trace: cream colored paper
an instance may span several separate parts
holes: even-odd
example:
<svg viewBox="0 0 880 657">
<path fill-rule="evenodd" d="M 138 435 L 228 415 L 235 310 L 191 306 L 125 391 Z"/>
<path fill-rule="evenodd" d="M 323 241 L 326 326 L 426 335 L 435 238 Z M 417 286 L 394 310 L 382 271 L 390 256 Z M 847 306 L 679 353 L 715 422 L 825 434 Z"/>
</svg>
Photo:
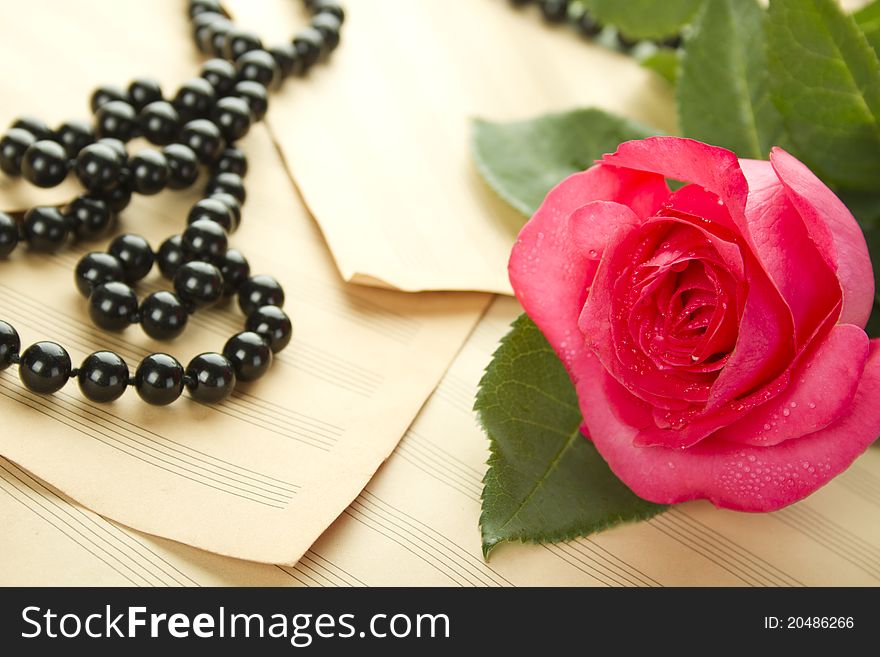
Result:
<svg viewBox="0 0 880 657">
<path fill-rule="evenodd" d="M 628 57 L 589 43 L 567 28 L 545 26 L 535 6 L 515 12 L 506 0 L 353 0 L 347 3 L 343 42 L 328 64 L 315 67 L 306 83 L 286 86 L 269 111 L 269 124 L 307 204 L 321 226 L 345 280 L 406 290 L 478 290 L 510 294 L 506 265 L 510 247 L 524 219 L 498 199 L 477 174 L 470 155 L 470 119 L 477 117 L 500 120 L 522 119 L 548 112 L 593 105 L 639 119 L 664 131 L 674 131 L 674 105 L 669 86 Z M 281 39 L 303 16 L 299 3 L 233 1 L 228 2 L 242 23 Z"/>
<path fill-rule="evenodd" d="M 0 452 L 88 507 L 132 527 L 223 554 L 271 563 L 294 563 L 359 492 L 404 433 L 488 303 L 488 295 L 439 294 L 415 296 L 343 284 L 318 231 L 299 200 L 269 134 L 261 124 L 241 143 L 249 158 L 248 193 L 242 227 L 230 240 L 249 257 L 253 272 L 275 274 L 285 289 L 296 336 L 263 380 L 239 387 L 229 402 L 210 408 L 185 399 L 167 408 L 151 408 L 131 392 L 114 405 L 91 404 L 82 397 L 73 382 L 51 398 L 34 395 L 23 389 L 14 367 L 0 374 Z M 53 123 L 84 108 L 89 89 L 102 82 L 122 83 L 144 73 L 175 81 L 197 72 L 199 60 L 189 40 L 183 6 L 178 1 L 113 3 L 113 13 L 103 1 L 75 3 L 41 1 L 1 4 L 0 58 L 20 65 L 7 67 L 0 81 L 3 125 L 18 111 L 30 111 Z M 49 257 L 20 249 L 7 261 L 0 262 L 0 315 L 19 329 L 24 345 L 46 338 L 65 345 L 77 365 L 90 352 L 104 347 L 119 352 L 133 369 L 146 353 L 167 350 L 184 363 L 201 351 L 220 351 L 227 338 L 243 329 L 244 317 L 233 304 L 193 315 L 184 337 L 170 344 L 150 341 L 137 326 L 115 335 L 94 329 L 88 318 L 86 301 L 75 291 L 71 273 L 85 250 L 106 248 L 106 242 L 77 246 Z M 201 193 L 196 190 L 136 198 L 122 216 L 122 230 L 143 234 L 153 245 L 184 228 L 188 209 Z M 51 197 L 3 180 L 0 206 Z M 155 272 L 138 288 L 141 295 L 168 284 Z"/>
<path fill-rule="evenodd" d="M 773 514 L 744 514 L 718 510 L 706 503 L 687 503 L 644 523 L 622 526 L 585 539 L 553 546 L 509 545 L 498 547 L 487 566 L 481 561 L 478 529 L 480 481 L 485 469 L 486 440 L 470 412 L 475 386 L 499 339 L 519 310 L 510 299 L 501 299 L 492 306 L 397 449 L 359 497 L 294 567 L 277 568 L 227 559 L 127 530 L 70 504 L 11 465 L 0 461 L 0 551 L 0 584 L 275 585 L 338 586 L 383 585 L 502 586 L 553 585 L 628 586 L 713 585 L 737 586 L 878 585 L 880 576 L 880 448 L 872 448 L 845 473 L 805 501 Z"/>
</svg>

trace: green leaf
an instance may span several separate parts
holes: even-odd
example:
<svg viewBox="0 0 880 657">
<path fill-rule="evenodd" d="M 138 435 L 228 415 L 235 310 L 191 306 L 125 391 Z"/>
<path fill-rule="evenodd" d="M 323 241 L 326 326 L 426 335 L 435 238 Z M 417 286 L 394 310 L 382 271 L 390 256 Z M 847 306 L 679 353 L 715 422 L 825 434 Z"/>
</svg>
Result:
<svg viewBox="0 0 880 657">
<path fill-rule="evenodd" d="M 478 119 L 473 123 L 472 146 L 478 169 L 489 184 L 503 199 L 525 215 L 533 214 L 549 190 L 570 174 L 587 168 L 606 152 L 613 152 L 622 141 L 645 138 L 660 133 L 643 125 L 594 109 L 581 109 L 558 114 L 550 114 L 529 120 L 510 123 L 495 123 Z"/>
<path fill-rule="evenodd" d="M 639 63 L 644 67 L 657 73 L 673 86 L 675 85 L 679 74 L 681 55 L 679 50 L 670 48 L 659 48 L 644 56 L 638 57 Z"/>
<path fill-rule="evenodd" d="M 781 117 L 769 99 L 765 47 L 765 13 L 755 0 L 707 0 L 696 20 L 693 31 L 686 41 L 678 88 L 678 103 L 680 124 L 685 136 L 728 148 L 742 157 L 767 159 L 771 147 L 779 144 L 783 128 Z"/>
<path fill-rule="evenodd" d="M 614 26 L 628 37 L 635 39 L 651 39 L 675 35 L 695 16 L 703 0 L 582 0 L 581 4 L 586 7 L 600 23 Z"/>
<path fill-rule="evenodd" d="M 870 45 L 874 48 L 875 52 L 880 52 L 880 0 L 875 0 L 853 14 L 854 19 L 865 35 Z"/>
<path fill-rule="evenodd" d="M 641 500 L 614 475 L 590 441 L 579 434 L 582 420 L 575 391 L 561 362 L 537 327 L 525 314 L 514 322 L 512 330 L 502 341 L 481 382 L 475 406 L 490 441 L 491 453 L 484 482 L 482 513 L 480 519 L 484 557 L 499 543 L 509 541 L 532 542 L 557 542 L 591 534 L 621 522 L 648 518 L 667 508 Z"/>
<path fill-rule="evenodd" d="M 771 0 L 767 35 L 771 98 L 782 116 L 796 155 L 825 181 L 843 188 L 868 190 L 876 187 L 880 176 L 880 62 L 852 17 L 844 14 L 834 0 Z"/>
</svg>

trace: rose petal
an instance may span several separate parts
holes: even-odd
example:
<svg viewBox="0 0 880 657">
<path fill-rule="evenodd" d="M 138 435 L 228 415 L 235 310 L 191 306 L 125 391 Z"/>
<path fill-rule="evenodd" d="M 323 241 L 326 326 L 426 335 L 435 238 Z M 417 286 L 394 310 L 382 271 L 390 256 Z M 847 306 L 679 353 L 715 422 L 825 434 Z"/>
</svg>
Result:
<svg viewBox="0 0 880 657">
<path fill-rule="evenodd" d="M 841 200 L 802 163 L 779 147 L 771 150 L 770 161 L 791 202 L 802 218 L 811 238 L 816 244 L 820 255 L 837 274 L 843 291 L 843 305 L 839 321 L 864 327 L 871 312 L 874 298 L 874 275 L 864 236 L 856 221 Z"/>
</svg>

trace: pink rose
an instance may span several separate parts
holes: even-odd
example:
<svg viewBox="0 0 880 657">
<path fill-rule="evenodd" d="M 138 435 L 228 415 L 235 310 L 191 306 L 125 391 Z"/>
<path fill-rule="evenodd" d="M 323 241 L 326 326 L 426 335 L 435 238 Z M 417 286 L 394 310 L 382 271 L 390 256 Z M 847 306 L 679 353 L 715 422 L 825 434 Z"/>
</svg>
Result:
<svg viewBox="0 0 880 657">
<path fill-rule="evenodd" d="M 589 170 L 570 176 L 551 191 L 520 234 L 509 261 L 510 280 L 521 303 L 562 359 L 575 385 L 584 419 L 584 429 L 617 476 L 642 498 L 662 504 L 706 497 L 718 506 L 751 511 L 772 511 L 804 498 L 846 468 L 880 433 L 880 342 L 868 339 L 864 331 L 874 297 L 874 278 L 864 236 L 844 204 L 800 162 L 781 149 L 774 149 L 769 161 L 740 160 L 729 151 L 688 139 L 659 137 L 625 143 Z M 665 178 L 689 183 L 671 193 Z"/>
</svg>

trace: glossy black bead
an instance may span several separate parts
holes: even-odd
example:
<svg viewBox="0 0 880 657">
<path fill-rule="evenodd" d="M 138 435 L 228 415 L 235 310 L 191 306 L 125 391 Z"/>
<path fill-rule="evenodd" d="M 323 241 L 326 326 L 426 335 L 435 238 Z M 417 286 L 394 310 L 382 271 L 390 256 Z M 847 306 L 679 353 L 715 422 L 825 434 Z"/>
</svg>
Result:
<svg viewBox="0 0 880 657">
<path fill-rule="evenodd" d="M 107 201 L 102 199 L 85 195 L 81 195 L 72 201 L 64 211 L 64 216 L 76 239 L 91 240 L 100 237 L 107 231 L 112 222 L 112 212 Z"/>
<path fill-rule="evenodd" d="M 273 360 L 273 353 L 263 338 L 256 333 L 248 331 L 237 334 L 228 340 L 223 349 L 223 355 L 231 362 L 238 380 L 246 382 L 253 381 L 259 378 L 267 371 Z"/>
<path fill-rule="evenodd" d="M 119 399 L 126 390 L 128 384 L 129 372 L 127 364 L 118 354 L 108 351 L 99 351 L 91 354 L 85 358 L 78 371 L 77 378 L 79 387 L 82 393 L 87 399 L 99 403 L 108 403 Z"/>
<path fill-rule="evenodd" d="M 139 312 L 141 326 L 146 334 L 157 340 L 169 340 L 178 337 L 184 330 L 188 321 L 188 313 L 182 302 L 174 293 L 162 290 L 148 295 L 141 304 Z"/>
<path fill-rule="evenodd" d="M 104 85 L 96 89 L 92 94 L 90 100 L 90 107 L 92 112 L 95 113 L 105 104 L 112 101 L 128 101 L 128 97 L 125 91 L 116 86 L 110 85 Z"/>
<path fill-rule="evenodd" d="M 95 141 L 95 135 L 90 124 L 84 121 L 74 121 L 66 121 L 58 127 L 54 134 L 54 138 L 65 150 L 69 158 L 75 158 L 82 149 Z"/>
<path fill-rule="evenodd" d="M 198 34 L 198 46 L 201 51 L 215 57 L 222 57 L 222 53 L 225 43 L 226 35 L 234 26 L 228 19 L 222 17 L 208 23 Z"/>
<path fill-rule="evenodd" d="M 125 142 L 115 137 L 101 137 L 96 143 L 108 146 L 110 148 L 116 153 L 123 165 L 127 164 L 128 160 L 128 154 Z"/>
<path fill-rule="evenodd" d="M 25 130 L 17 128 L 12 128 L 0 140 L 0 169 L 6 174 L 10 176 L 18 176 L 21 172 L 22 159 L 28 148 L 36 142 L 35 137 L 29 132 Z"/>
<path fill-rule="evenodd" d="M 345 19 L 345 13 L 343 8 L 339 3 L 332 0 L 314 0 L 311 4 L 311 8 L 316 17 L 322 14 L 328 14 L 334 16 L 341 24 Z"/>
<path fill-rule="evenodd" d="M 217 224 L 225 231 L 229 231 L 232 229 L 234 220 L 232 212 L 228 206 L 220 199 L 206 198 L 195 203 L 192 207 L 188 215 L 187 221 L 188 225 L 192 225 L 202 220 L 209 220 Z M 188 248 L 186 236 L 184 238 L 184 246 Z"/>
<path fill-rule="evenodd" d="M 196 119 L 185 124 L 181 130 L 180 142 L 187 146 L 193 151 L 200 162 L 207 164 L 215 162 L 226 147 L 225 141 L 218 127 L 213 123 L 205 119 Z"/>
<path fill-rule="evenodd" d="M 288 345 L 292 336 L 292 323 L 282 309 L 276 306 L 269 305 L 258 308 L 248 316 L 245 325 L 246 330 L 254 332 L 262 336 L 274 353 L 278 353 Z"/>
<path fill-rule="evenodd" d="M 174 142 L 181 126 L 180 117 L 173 105 L 167 101 L 159 100 L 146 105 L 140 112 L 138 119 L 140 129 L 144 137 L 153 144 L 165 146 Z"/>
<path fill-rule="evenodd" d="M 331 52 L 337 48 L 340 42 L 341 21 L 330 12 L 316 14 L 311 22 L 311 26 L 321 34 L 323 41 L 323 51 L 327 53 Z"/>
<path fill-rule="evenodd" d="M 144 149 L 130 159 L 129 166 L 131 173 L 131 182 L 133 190 L 143 195 L 153 195 L 163 190 L 167 184 L 170 174 L 167 161 L 163 153 L 150 149 Z"/>
<path fill-rule="evenodd" d="M 20 237 L 18 224 L 12 217 L 7 214 L 0 212 L 0 258 L 4 258 L 11 254 L 19 242 Z"/>
<path fill-rule="evenodd" d="M 282 78 L 287 78 L 296 71 L 299 61 L 296 49 L 292 43 L 284 43 L 266 50 L 272 55 L 275 60 Z"/>
<path fill-rule="evenodd" d="M 56 186 L 64 180 L 68 172 L 68 157 L 64 148 L 55 141 L 47 140 L 41 140 L 33 143 L 26 151 L 21 161 L 21 172 L 24 178 L 34 185 L 43 188 L 48 188 Z"/>
<path fill-rule="evenodd" d="M 257 82 L 268 88 L 274 87 L 280 82 L 281 76 L 278 66 L 272 55 L 264 50 L 252 50 L 241 55 L 235 62 L 238 73 L 238 80 L 243 81 L 247 80 Z"/>
<path fill-rule="evenodd" d="M 206 79 L 200 77 L 191 79 L 182 84 L 173 100 L 173 104 L 183 122 L 208 116 L 216 100 L 216 94 L 213 87 Z"/>
<path fill-rule="evenodd" d="M 87 299 L 90 295 L 94 287 L 105 283 L 124 280 L 124 270 L 116 257 L 103 252 L 90 252 L 83 256 L 79 261 L 75 269 L 74 276 L 77 289 Z"/>
<path fill-rule="evenodd" d="M 246 199 L 246 192 L 243 180 L 239 175 L 232 173 L 218 173 L 209 180 L 206 190 L 206 195 L 212 195 L 218 193 L 227 193 L 234 197 L 243 205 Z"/>
<path fill-rule="evenodd" d="M 20 351 L 21 342 L 18 333 L 11 325 L 4 321 L 0 320 L 0 371 L 5 370 L 13 364 Z"/>
<path fill-rule="evenodd" d="M 565 21 L 568 15 L 569 0 L 542 0 L 540 4 L 541 10 L 545 20 L 552 23 L 559 23 Z"/>
<path fill-rule="evenodd" d="M 188 11 L 191 19 L 203 14 L 207 14 L 226 15 L 219 0 L 190 0 Z"/>
<path fill-rule="evenodd" d="M 244 178 L 248 169 L 248 162 L 245 153 L 240 149 L 233 147 L 229 147 L 222 152 L 213 169 L 215 173 L 234 173 Z"/>
<path fill-rule="evenodd" d="M 59 209 L 54 207 L 34 207 L 24 215 L 23 230 L 24 238 L 33 250 L 45 252 L 55 252 L 64 246 L 67 241 L 69 233 L 68 224 Z"/>
<path fill-rule="evenodd" d="M 231 296 L 237 293 L 243 283 L 247 280 L 250 275 L 250 266 L 247 260 L 241 252 L 235 249 L 229 249 L 217 263 L 224 281 L 223 295 L 227 297 Z"/>
<path fill-rule="evenodd" d="M 194 17 L 192 21 L 193 37 L 198 48 L 202 52 L 206 54 L 213 54 L 211 40 L 212 33 L 209 31 L 212 23 L 219 21 L 228 21 L 227 17 L 215 12 L 205 12 Z"/>
<path fill-rule="evenodd" d="M 155 256 L 147 240 L 140 235 L 130 234 L 124 234 L 115 238 L 107 248 L 107 252 L 116 257 L 119 261 L 125 273 L 125 280 L 129 283 L 134 283 L 145 277 L 150 271 L 153 265 Z"/>
<path fill-rule="evenodd" d="M 137 129 L 137 115 L 134 108 L 127 102 L 114 100 L 103 104 L 95 114 L 95 134 L 100 138 L 114 138 L 126 143 L 133 138 Z"/>
<path fill-rule="evenodd" d="M 234 88 L 233 93 L 247 102 L 255 122 L 262 120 L 268 109 L 268 93 L 265 86 L 257 82 L 246 80 L 237 83 Z"/>
<path fill-rule="evenodd" d="M 172 189 L 182 189 L 190 187 L 197 180 L 199 173 L 199 164 L 197 156 L 190 147 L 182 144 L 172 144 L 163 148 L 162 152 L 166 159 L 169 171 L 168 187 Z"/>
<path fill-rule="evenodd" d="M 254 50 L 263 50 L 261 38 L 249 31 L 233 27 L 226 35 L 222 54 L 225 59 L 231 61 L 236 61 L 241 55 Z"/>
<path fill-rule="evenodd" d="M 128 182 L 124 181 L 110 190 L 95 193 L 102 199 L 107 202 L 108 206 L 113 213 L 118 213 L 125 209 L 129 204 L 132 196 L 132 191 Z"/>
<path fill-rule="evenodd" d="M 75 172 L 82 185 L 87 189 L 94 192 L 105 191 L 112 189 L 118 184 L 122 170 L 123 161 L 115 150 L 108 144 L 100 142 L 84 147 L 76 158 Z"/>
<path fill-rule="evenodd" d="M 239 307 L 247 317 L 260 307 L 270 305 L 282 307 L 284 302 L 284 293 L 282 287 L 273 277 L 265 275 L 259 275 L 248 278 L 239 288 L 238 297 Z"/>
<path fill-rule="evenodd" d="M 233 63 L 219 58 L 214 58 L 205 62 L 202 66 L 200 75 L 211 84 L 217 97 L 224 97 L 228 95 L 232 92 L 237 80 L 237 71 Z"/>
<path fill-rule="evenodd" d="M 167 279 L 172 279 L 181 265 L 187 261 L 187 258 L 183 251 L 182 243 L 182 239 L 180 235 L 175 235 L 166 239 L 160 246 L 156 256 L 156 261 L 163 276 Z"/>
<path fill-rule="evenodd" d="M 324 45 L 323 35 L 316 29 L 312 27 L 308 27 L 299 31 L 294 38 L 292 42 L 302 63 L 300 70 L 301 73 L 306 73 L 317 62 L 321 55 Z"/>
<path fill-rule="evenodd" d="M 227 142 L 233 142 L 245 136 L 250 129 L 252 117 L 248 103 L 241 97 L 229 96 L 218 100 L 212 112 L 211 119 L 220 130 Z"/>
<path fill-rule="evenodd" d="M 138 111 L 150 104 L 157 101 L 161 101 L 163 97 L 161 86 L 154 80 L 144 78 L 140 78 L 131 82 L 128 88 L 128 102 Z"/>
<path fill-rule="evenodd" d="M 69 379 L 72 368 L 70 356 L 64 348 L 53 342 L 38 342 L 28 347 L 21 355 L 19 366 L 19 375 L 22 382 L 29 390 L 41 394 L 51 394 L 60 390 Z"/>
<path fill-rule="evenodd" d="M 185 263 L 178 268 L 173 279 L 173 285 L 178 296 L 184 303 L 197 308 L 209 306 L 221 298 L 223 290 L 223 278 L 217 266 L 204 262 L 194 261 Z"/>
<path fill-rule="evenodd" d="M 10 129 L 22 129 L 32 134 L 37 141 L 51 139 L 53 138 L 53 132 L 46 123 L 37 117 L 29 116 L 24 116 L 17 119 L 10 125 Z"/>
<path fill-rule="evenodd" d="M 185 254 L 192 259 L 212 262 L 220 258 L 227 251 L 228 241 L 226 230 L 218 223 L 206 217 L 202 217 L 187 226 L 182 235 L 182 244 Z"/>
<path fill-rule="evenodd" d="M 124 283 L 116 281 L 111 281 L 94 287 L 89 298 L 89 315 L 95 325 L 105 330 L 116 331 L 124 329 L 137 319 L 138 301 L 134 292 L 130 286 Z"/>
<path fill-rule="evenodd" d="M 215 353 L 203 353 L 193 358 L 186 369 L 186 386 L 192 398 L 197 401 L 204 403 L 219 403 L 226 399 L 234 389 L 236 382 L 235 371 L 231 362 L 225 356 Z"/>
<path fill-rule="evenodd" d="M 213 194 L 207 198 L 214 200 L 219 201 L 225 205 L 229 211 L 231 220 L 230 227 L 226 229 L 229 233 L 236 231 L 240 225 L 242 212 L 241 205 L 237 199 L 228 193 L 222 192 L 218 192 Z"/>
<path fill-rule="evenodd" d="M 135 388 L 139 396 L 147 403 L 160 406 L 170 404 L 181 396 L 184 384 L 184 371 L 182 365 L 174 358 L 166 354 L 151 354 L 142 360 L 135 373 Z"/>
</svg>

